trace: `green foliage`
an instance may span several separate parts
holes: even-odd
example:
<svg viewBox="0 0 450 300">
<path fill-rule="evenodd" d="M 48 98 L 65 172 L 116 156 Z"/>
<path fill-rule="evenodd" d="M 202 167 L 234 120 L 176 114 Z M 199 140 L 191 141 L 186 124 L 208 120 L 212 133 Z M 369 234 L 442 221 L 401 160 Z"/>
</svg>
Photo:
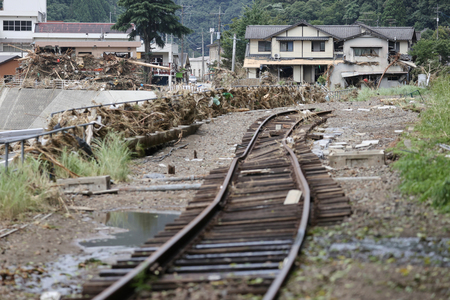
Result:
<svg viewBox="0 0 450 300">
<path fill-rule="evenodd" d="M 426 92 L 426 90 L 422 88 L 418 88 L 417 86 L 403 85 L 405 86 L 401 86 L 392 88 L 381 88 L 377 90 L 368 88 L 360 90 L 356 99 L 352 99 L 352 100 L 361 101 L 366 101 L 373 97 L 379 96 L 402 95 L 411 93 L 419 89 L 421 94 L 424 95 Z"/>
<path fill-rule="evenodd" d="M 230 25 L 230 29 L 223 33 L 222 44 L 223 50 L 224 52 L 223 57 L 225 58 L 224 65 L 230 67 L 231 65 L 233 41 L 233 36 L 235 33 L 237 38 L 236 45 L 236 62 L 243 63 L 244 59 L 246 46 L 247 42 L 245 39 L 245 33 L 247 25 L 265 25 L 276 24 L 277 20 L 271 18 L 268 12 L 260 6 L 255 3 L 253 3 L 251 7 L 249 6 L 245 6 L 241 17 L 233 19 Z"/>
<path fill-rule="evenodd" d="M 25 211 L 33 210 L 37 210 L 41 208 L 45 205 L 47 198 L 52 194 L 51 183 L 48 174 L 39 170 L 40 162 L 30 158 L 22 165 L 17 166 L 11 165 L 6 172 L 4 167 L 0 165 L 0 219 L 11 219 L 15 218 Z"/>
<path fill-rule="evenodd" d="M 438 143 L 450 144 L 450 76 L 438 78 L 438 80 L 432 84 L 432 96 L 429 104 L 429 108 L 421 115 L 421 123 L 415 128 L 419 130 L 419 137 L 412 139 L 412 148 L 410 152 L 398 151 L 396 152 L 402 156 L 394 165 L 401 173 L 403 180 L 401 187 L 402 191 L 408 194 L 419 195 L 422 201 L 430 200 L 433 206 L 446 212 L 450 212 L 450 174 L 448 171 L 450 167 L 450 159 L 439 151 Z M 396 148 L 401 148 L 401 145 Z"/>
<path fill-rule="evenodd" d="M 410 54 L 416 58 L 416 62 L 418 65 L 431 64 L 435 63 L 440 64 L 445 64 L 449 62 L 450 50 L 450 40 L 442 39 L 437 40 L 433 39 L 424 39 L 420 40 L 415 44 L 410 52 Z"/>
<path fill-rule="evenodd" d="M 130 172 L 129 165 L 131 158 L 131 152 L 120 134 L 114 133 L 108 133 L 106 137 L 102 140 L 94 139 L 92 146 L 93 153 L 97 160 L 97 162 L 93 159 L 84 157 L 77 152 L 73 152 L 63 151 L 60 160 L 61 164 L 71 171 L 81 176 L 91 176 L 110 175 L 112 179 L 119 181 L 126 181 L 129 173 Z M 59 178 L 65 178 L 69 176 L 66 171 L 60 168 L 56 168 L 56 176 Z"/>
<path fill-rule="evenodd" d="M 48 13 L 48 20 L 59 21 L 84 22 L 109 22 L 110 14 L 111 14 L 112 21 L 115 21 L 117 12 L 116 3 L 117 0 L 77 0 L 79 1 L 71 0 L 49 0 L 47 9 Z"/>
<path fill-rule="evenodd" d="M 137 34 L 143 38 L 145 46 L 145 52 L 150 53 L 151 49 L 150 44 L 153 40 L 158 46 L 163 47 L 165 43 L 163 38 L 163 34 L 172 34 L 180 39 L 182 35 L 191 33 L 191 30 L 180 23 L 178 17 L 174 14 L 182 7 L 177 5 L 171 0 L 119 0 L 118 5 L 125 8 L 125 12 L 119 16 L 117 23 L 112 27 L 115 29 L 125 31 L 129 29 L 132 23 L 137 27 L 130 34 L 130 38 L 134 38 Z M 147 58 L 149 61 L 149 57 L 147 54 Z"/>
</svg>

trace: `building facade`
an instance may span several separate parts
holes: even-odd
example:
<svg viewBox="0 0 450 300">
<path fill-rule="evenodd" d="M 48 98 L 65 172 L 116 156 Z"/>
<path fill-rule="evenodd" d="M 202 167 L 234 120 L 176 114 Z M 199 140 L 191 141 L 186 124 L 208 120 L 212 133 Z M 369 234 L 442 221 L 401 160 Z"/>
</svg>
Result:
<svg viewBox="0 0 450 300">
<path fill-rule="evenodd" d="M 386 87 L 399 85 L 407 82 L 408 71 L 415 65 L 408 60 L 407 54 L 412 45 L 417 41 L 417 35 L 413 27 L 370 27 L 361 23 L 356 23 L 352 25 L 312 25 L 304 21 L 291 25 L 257 25 L 247 26 L 245 38 L 249 40 L 247 47 L 244 66 L 247 70 L 249 78 L 258 78 L 261 71 L 269 70 L 281 80 L 290 80 L 300 83 L 314 83 L 322 76 L 328 79 L 328 84 L 331 88 L 344 87 L 358 85 L 362 81 L 377 84 L 384 72 L 386 74 L 379 85 Z M 403 59 L 397 59 L 393 65 L 389 66 L 397 53 Z"/>
</svg>

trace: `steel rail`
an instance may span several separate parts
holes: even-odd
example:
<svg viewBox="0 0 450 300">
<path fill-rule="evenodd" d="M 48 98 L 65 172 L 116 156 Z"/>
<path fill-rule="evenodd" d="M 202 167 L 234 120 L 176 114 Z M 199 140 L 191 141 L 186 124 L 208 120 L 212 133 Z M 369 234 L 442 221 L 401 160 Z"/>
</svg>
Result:
<svg viewBox="0 0 450 300">
<path fill-rule="evenodd" d="M 263 300 L 271 300 L 276 298 L 281 287 L 287 278 L 288 275 L 303 244 L 308 224 L 311 204 L 310 189 L 305 176 L 302 172 L 297 157 L 290 147 L 286 143 L 286 139 L 292 132 L 303 120 L 303 118 L 290 128 L 290 129 L 285 135 L 282 141 L 282 144 L 289 155 L 292 164 L 293 164 L 297 182 L 301 188 L 303 195 L 303 208 L 301 222 L 294 242 L 289 252 L 288 256 L 284 259 L 282 268 L 279 273 L 273 281 L 263 298 Z M 331 111 L 319 112 L 314 114 L 317 115 L 330 113 Z"/>
<path fill-rule="evenodd" d="M 273 114 L 268 117 L 261 123 L 247 147 L 245 152 L 241 156 L 234 158 L 219 192 L 211 204 L 206 207 L 199 215 L 186 226 L 160 247 L 150 256 L 139 265 L 120 279 L 94 297 L 93 300 L 121 300 L 133 293 L 133 289 L 132 284 L 135 277 L 141 274 L 148 274 L 151 270 L 155 275 L 159 275 L 158 267 L 165 263 L 164 261 L 173 257 L 175 253 L 181 249 L 195 237 L 196 237 L 203 227 L 207 225 L 215 214 L 221 209 L 223 200 L 228 190 L 229 185 L 239 161 L 245 158 L 253 147 L 262 128 L 272 119 L 278 116 L 298 112 L 298 110 L 290 110 Z"/>
</svg>

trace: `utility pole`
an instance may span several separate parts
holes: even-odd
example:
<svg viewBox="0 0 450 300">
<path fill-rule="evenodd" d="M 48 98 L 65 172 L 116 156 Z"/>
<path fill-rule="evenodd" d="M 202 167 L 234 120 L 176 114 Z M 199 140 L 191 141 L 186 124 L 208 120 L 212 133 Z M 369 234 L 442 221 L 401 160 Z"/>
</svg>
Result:
<svg viewBox="0 0 450 300">
<path fill-rule="evenodd" d="M 233 42 L 232 59 L 232 67 L 231 71 L 234 72 L 235 70 L 235 63 L 236 47 L 236 34 L 234 34 L 233 38 Z"/>
<path fill-rule="evenodd" d="M 182 35 L 181 40 L 181 69 L 185 68 L 184 67 L 184 35 Z M 183 21 L 184 21 L 184 7 L 189 8 L 193 6 L 185 6 L 181 4 L 182 11 L 181 16 L 181 24 L 184 25 Z M 183 79 L 185 79 L 184 76 L 183 74 Z M 183 73 L 184 75 L 184 72 Z"/>
<path fill-rule="evenodd" d="M 436 14 L 436 20 L 437 24 L 436 33 L 437 41 L 439 38 L 439 8 L 437 3 Z"/>
<path fill-rule="evenodd" d="M 221 48 L 220 37 L 221 39 L 221 15 L 225 13 L 221 13 L 221 5 L 219 5 L 219 13 L 212 13 L 210 14 L 217 15 L 218 15 L 219 19 L 218 17 L 218 68 L 220 68 L 221 56 L 220 52 Z"/>
<path fill-rule="evenodd" d="M 204 41 L 203 28 L 202 30 L 202 66 L 201 71 L 202 69 L 201 78 L 202 83 L 204 79 Z"/>
<path fill-rule="evenodd" d="M 169 53 L 169 87 L 173 86 L 172 85 L 172 77 L 173 59 L 173 34 L 171 34 L 170 52 Z"/>
</svg>

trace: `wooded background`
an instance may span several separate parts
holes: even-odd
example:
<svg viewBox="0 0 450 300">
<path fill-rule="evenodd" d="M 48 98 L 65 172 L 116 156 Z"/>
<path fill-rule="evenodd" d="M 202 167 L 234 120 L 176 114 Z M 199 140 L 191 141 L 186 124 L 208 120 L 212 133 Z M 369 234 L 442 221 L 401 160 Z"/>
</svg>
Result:
<svg viewBox="0 0 450 300">
<path fill-rule="evenodd" d="M 242 23 L 242 17 L 247 6 L 247 12 L 251 12 L 253 8 L 257 7 L 264 12 L 265 18 L 260 19 L 260 24 L 292 24 L 304 19 L 312 24 L 336 25 L 349 24 L 359 21 L 372 26 L 414 26 L 418 31 L 425 28 L 436 29 L 436 8 L 439 3 L 439 25 L 450 26 L 450 1 L 444 0 L 317 0 L 300 1 L 290 0 L 257 0 L 253 2 L 249 0 L 175 0 L 176 4 L 184 6 L 183 24 L 195 32 L 185 38 L 185 49 L 197 56 L 201 55 L 201 36 L 202 28 L 204 32 L 205 44 L 210 44 L 209 29 L 214 27 L 218 31 L 218 18 L 219 6 L 221 6 L 221 17 L 222 31 L 229 29 L 233 22 Z M 80 22 L 103 22 L 116 21 L 119 15 L 123 12 L 123 8 L 117 6 L 117 0 L 48 0 L 48 20 Z M 177 14 L 181 17 L 181 9 Z M 226 38 L 230 38 L 229 34 Z"/>
</svg>

